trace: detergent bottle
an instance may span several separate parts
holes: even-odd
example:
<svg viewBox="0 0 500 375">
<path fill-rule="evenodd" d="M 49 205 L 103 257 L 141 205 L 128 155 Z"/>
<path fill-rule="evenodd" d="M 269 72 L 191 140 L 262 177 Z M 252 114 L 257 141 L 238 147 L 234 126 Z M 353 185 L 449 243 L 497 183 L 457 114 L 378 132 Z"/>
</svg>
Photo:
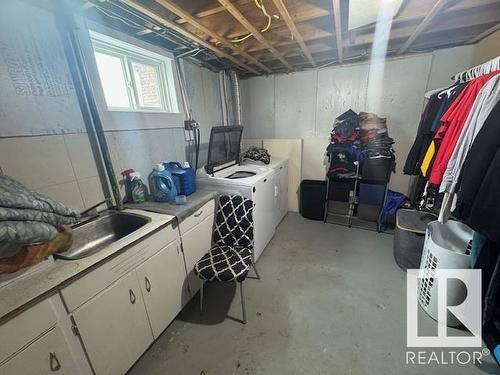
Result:
<svg viewBox="0 0 500 375">
<path fill-rule="evenodd" d="M 133 201 L 132 196 L 132 183 L 131 174 L 135 172 L 135 170 L 133 169 L 127 169 L 121 173 L 123 177 L 125 189 L 125 197 L 124 202 L 131 202 Z"/>
<path fill-rule="evenodd" d="M 196 191 L 196 180 L 195 173 L 194 169 L 190 168 L 189 164 L 183 168 L 179 162 L 174 161 L 170 162 L 164 162 L 163 164 L 167 171 L 171 173 L 175 183 L 177 190 L 178 194 L 180 194 L 188 196 Z"/>
<path fill-rule="evenodd" d="M 172 176 L 170 172 L 166 171 L 162 163 L 155 165 L 154 169 L 149 176 L 149 184 L 152 196 L 154 200 L 162 202 L 174 202 L 177 195 L 178 194 Z"/>
<path fill-rule="evenodd" d="M 139 172 L 131 172 L 130 175 L 131 184 L 130 191 L 130 195 L 133 203 L 142 203 L 146 201 L 147 193 L 147 188 L 141 179 L 141 176 Z"/>
</svg>

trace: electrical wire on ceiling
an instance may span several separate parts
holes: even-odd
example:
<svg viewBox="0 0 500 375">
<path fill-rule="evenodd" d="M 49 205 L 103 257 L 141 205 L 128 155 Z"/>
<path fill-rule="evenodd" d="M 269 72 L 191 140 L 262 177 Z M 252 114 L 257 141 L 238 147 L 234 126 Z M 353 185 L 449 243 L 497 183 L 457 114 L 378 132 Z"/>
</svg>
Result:
<svg viewBox="0 0 500 375">
<path fill-rule="evenodd" d="M 267 24 L 264 28 L 259 31 L 263 33 L 266 32 L 271 27 L 272 23 L 272 18 L 274 17 L 278 19 L 279 19 L 279 16 L 275 15 L 272 16 L 268 14 L 262 0 L 254 0 L 255 6 L 260 9 L 261 9 L 262 13 L 267 17 Z M 242 37 L 231 40 L 231 42 L 236 43 L 242 42 L 243 41 L 249 38 L 254 34 L 250 33 Z"/>
<path fill-rule="evenodd" d="M 96 9 L 107 17 L 121 22 L 127 26 L 136 30 L 142 30 L 147 29 L 154 35 L 162 38 L 172 43 L 193 49 L 193 45 L 194 47 L 193 54 L 187 57 L 193 58 L 201 53 L 206 57 L 210 58 L 215 57 L 217 61 L 220 61 L 216 55 L 212 54 L 206 49 L 195 46 L 190 42 L 185 40 L 185 39 L 173 30 L 171 30 L 145 17 L 141 14 L 131 10 L 117 2 L 110 0 L 106 0 L 106 3 L 123 11 L 144 22 L 144 24 L 139 23 L 129 17 L 126 17 L 109 7 L 109 6 L 105 8 L 99 4 L 94 2 L 93 3 Z"/>
<path fill-rule="evenodd" d="M 143 27 L 136 24 L 133 24 L 123 18 L 119 16 L 116 16 L 112 14 L 100 6 L 99 5 L 95 5 L 95 8 L 106 16 L 113 19 L 120 21 L 126 25 L 132 28 L 139 30 L 143 29 Z"/>
</svg>

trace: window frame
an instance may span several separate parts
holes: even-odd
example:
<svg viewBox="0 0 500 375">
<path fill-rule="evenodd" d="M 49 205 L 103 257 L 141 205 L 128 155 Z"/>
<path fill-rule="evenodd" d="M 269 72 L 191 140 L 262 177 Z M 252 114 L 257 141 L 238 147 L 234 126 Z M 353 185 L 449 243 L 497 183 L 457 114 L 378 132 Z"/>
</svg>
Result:
<svg viewBox="0 0 500 375">
<path fill-rule="evenodd" d="M 122 66 L 130 107 L 114 107 L 108 105 L 104 94 L 104 99 L 106 106 L 109 111 L 133 112 L 158 113 L 180 113 L 178 108 L 176 87 L 174 82 L 173 59 L 117 39 L 89 30 L 93 51 L 107 55 L 116 57 L 120 59 Z M 136 81 L 133 70 L 133 63 L 145 64 L 154 67 L 157 72 L 160 101 L 160 107 L 140 106 L 139 94 Z M 100 80 L 100 75 L 99 68 L 96 63 L 97 71 Z"/>
</svg>

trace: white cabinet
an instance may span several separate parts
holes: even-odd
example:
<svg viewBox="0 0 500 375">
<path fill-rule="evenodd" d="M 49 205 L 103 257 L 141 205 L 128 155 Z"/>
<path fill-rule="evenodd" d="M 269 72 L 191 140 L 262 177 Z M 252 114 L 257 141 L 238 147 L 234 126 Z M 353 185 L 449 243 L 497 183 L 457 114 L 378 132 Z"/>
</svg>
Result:
<svg viewBox="0 0 500 375">
<path fill-rule="evenodd" d="M 275 193 L 275 226 L 278 226 L 288 211 L 288 167 L 286 163 L 278 168 L 276 172 L 275 183 L 276 190 Z"/>
<path fill-rule="evenodd" d="M 214 215 L 211 214 L 199 223 L 185 233 L 181 232 L 184 256 L 191 295 L 192 297 L 200 288 L 200 280 L 194 273 L 194 267 L 199 260 L 208 252 L 211 246 L 214 220 Z"/>
<path fill-rule="evenodd" d="M 54 298 L 48 298 L 33 306 L 28 310 L 24 312 L 0 326 L 0 338 L 2 338 L 0 346 L 0 363 L 1 363 L 32 341 L 57 324 L 57 315 L 54 306 Z"/>
<path fill-rule="evenodd" d="M 130 272 L 93 298 L 75 311 L 73 317 L 76 324 L 85 349 L 96 374 L 124 374 L 141 355 L 152 342 L 153 338 L 136 273 Z"/>
<path fill-rule="evenodd" d="M 186 279 L 186 274 L 184 262 L 179 241 L 174 241 L 138 267 L 136 271 L 154 338 L 156 339 L 181 310 L 184 305 L 189 299 L 189 294 Z"/>
<path fill-rule="evenodd" d="M 214 219 L 215 201 L 211 200 L 191 216 L 182 221 L 178 228 L 168 225 L 128 248 L 72 283 L 60 289 L 60 293 L 48 298 L 0 326 L 0 338 L 7 338 L 0 346 L 0 374 L 50 374 L 54 372 L 62 374 L 86 374 L 92 371 L 96 374 L 124 374 L 173 320 L 199 288 L 199 280 L 192 271 L 197 261 L 208 252 L 211 246 Z"/>
<path fill-rule="evenodd" d="M 179 239 L 178 230 L 170 224 L 165 227 L 150 235 L 126 250 L 111 259 L 67 286 L 60 291 L 68 311 L 72 312 L 77 308 L 119 279 L 129 273 L 171 242 Z"/>
<path fill-rule="evenodd" d="M 264 249 L 274 235 L 275 231 L 275 215 L 274 210 L 275 182 L 276 176 L 274 173 L 270 173 L 268 176 L 256 182 L 255 186 L 255 190 L 253 194 L 254 208 L 254 240 L 255 258 L 258 260 Z"/>
<path fill-rule="evenodd" d="M 72 375 L 80 372 L 72 356 L 64 336 L 60 328 L 55 326 L 0 367 L 0 373 L 6 375 L 41 375 L 57 373 L 58 374 L 67 374 Z M 7 336 L 2 339 L 2 341 L 10 340 Z"/>
</svg>

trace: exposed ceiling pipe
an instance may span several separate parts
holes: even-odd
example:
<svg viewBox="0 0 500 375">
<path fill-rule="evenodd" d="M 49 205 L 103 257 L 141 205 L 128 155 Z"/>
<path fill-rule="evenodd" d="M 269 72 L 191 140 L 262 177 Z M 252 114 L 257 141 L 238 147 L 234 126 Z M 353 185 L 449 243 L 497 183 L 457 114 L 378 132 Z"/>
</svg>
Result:
<svg viewBox="0 0 500 375">
<path fill-rule="evenodd" d="M 183 75 L 179 57 L 176 57 L 174 60 L 179 87 L 181 96 L 181 100 L 186 120 L 190 120 L 191 118 L 191 113 L 188 98 L 186 93 L 184 75 Z"/>
<path fill-rule="evenodd" d="M 232 99 L 233 106 L 233 110 L 235 125 L 241 125 L 242 121 L 241 114 L 241 99 L 240 94 L 239 79 L 236 72 L 233 70 L 229 71 L 229 75 L 231 86 L 231 92 L 233 100 Z"/>
<path fill-rule="evenodd" d="M 227 99 L 225 87 L 226 86 L 225 81 L 225 72 L 226 71 L 223 70 L 219 71 L 219 87 L 221 102 L 222 118 L 222 122 L 224 126 L 227 126 L 229 121 L 228 116 Z"/>
</svg>

